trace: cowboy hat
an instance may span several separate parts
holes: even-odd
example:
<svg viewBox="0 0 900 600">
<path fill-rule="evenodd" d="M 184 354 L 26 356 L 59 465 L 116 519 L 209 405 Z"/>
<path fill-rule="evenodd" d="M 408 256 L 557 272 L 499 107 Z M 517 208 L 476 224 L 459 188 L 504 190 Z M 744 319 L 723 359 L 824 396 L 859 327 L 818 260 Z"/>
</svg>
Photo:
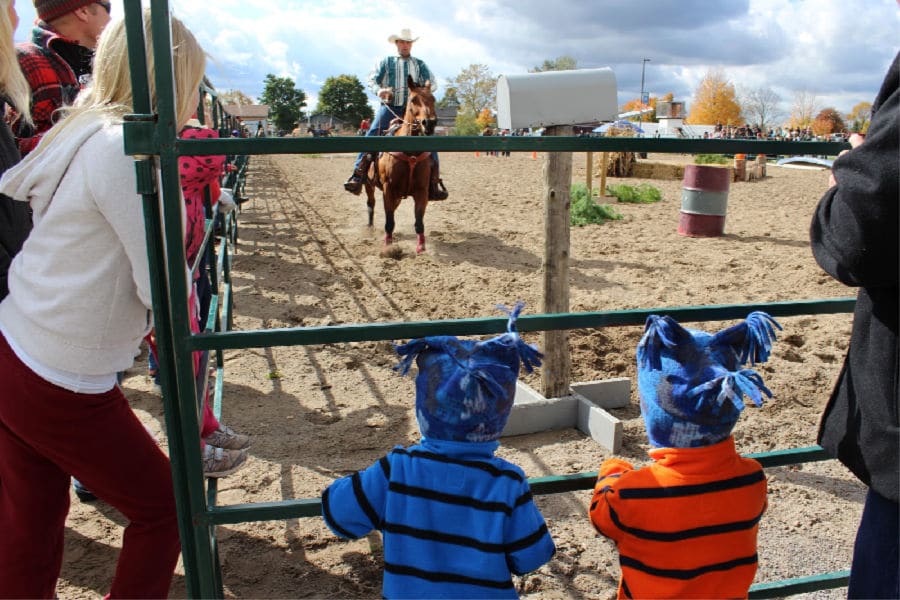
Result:
<svg viewBox="0 0 900 600">
<path fill-rule="evenodd" d="M 393 35 L 389 36 L 388 40 L 390 43 L 394 43 L 398 41 L 415 42 L 419 38 L 413 38 L 410 29 L 406 28 L 401 30 L 400 35 Z"/>
</svg>

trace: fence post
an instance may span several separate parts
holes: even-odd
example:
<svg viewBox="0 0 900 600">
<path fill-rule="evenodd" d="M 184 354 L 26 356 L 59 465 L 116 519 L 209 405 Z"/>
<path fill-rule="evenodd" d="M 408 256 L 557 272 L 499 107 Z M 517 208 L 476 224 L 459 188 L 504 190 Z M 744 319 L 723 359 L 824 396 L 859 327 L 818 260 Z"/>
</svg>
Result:
<svg viewBox="0 0 900 600">
<path fill-rule="evenodd" d="M 543 300 L 542 313 L 567 313 L 569 309 L 569 293 L 568 270 L 570 246 L 570 191 L 572 176 L 572 152 L 546 152 L 544 164 L 544 200 L 545 234 L 542 270 L 543 274 Z M 547 398 L 561 397 L 569 394 L 570 374 L 570 360 L 568 346 L 568 332 L 564 330 L 544 331 L 541 349 L 545 355 L 542 370 L 542 395 Z M 573 136 L 573 127 L 568 125 L 547 127 L 544 136 Z"/>
</svg>

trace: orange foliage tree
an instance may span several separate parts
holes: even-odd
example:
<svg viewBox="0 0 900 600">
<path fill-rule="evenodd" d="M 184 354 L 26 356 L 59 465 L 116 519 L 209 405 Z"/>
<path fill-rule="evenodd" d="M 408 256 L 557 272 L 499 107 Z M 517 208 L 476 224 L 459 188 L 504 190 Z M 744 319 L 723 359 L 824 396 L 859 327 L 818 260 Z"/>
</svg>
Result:
<svg viewBox="0 0 900 600">
<path fill-rule="evenodd" d="M 870 123 L 872 105 L 868 102 L 861 102 L 854 106 L 850 113 L 846 116 L 850 124 L 850 130 L 855 132 L 866 133 Z"/>
<path fill-rule="evenodd" d="M 693 105 L 684 123 L 693 124 L 709 124 L 740 125 L 744 123 L 740 104 L 738 103 L 734 85 L 728 81 L 721 69 L 710 69 L 702 79 L 694 95 Z"/>
<path fill-rule="evenodd" d="M 482 130 L 487 127 L 491 127 L 496 124 L 496 120 L 493 114 L 488 108 L 483 108 L 480 112 L 477 118 L 476 117 L 476 122 Z"/>
<path fill-rule="evenodd" d="M 822 109 L 811 123 L 811 129 L 813 133 L 818 136 L 823 136 L 835 133 L 842 132 L 846 127 L 843 119 L 840 113 L 835 109 L 830 107 Z"/>
</svg>

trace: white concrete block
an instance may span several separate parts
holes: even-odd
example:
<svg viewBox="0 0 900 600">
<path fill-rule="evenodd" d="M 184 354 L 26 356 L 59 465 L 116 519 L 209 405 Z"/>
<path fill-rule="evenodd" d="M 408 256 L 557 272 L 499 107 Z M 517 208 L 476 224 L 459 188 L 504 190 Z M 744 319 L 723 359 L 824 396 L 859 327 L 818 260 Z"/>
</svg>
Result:
<svg viewBox="0 0 900 600">
<path fill-rule="evenodd" d="M 502 436 L 520 435 L 555 429 L 574 428 L 577 418 L 577 402 L 573 397 L 555 398 L 548 399 L 526 384 L 517 381 L 513 408 Z"/>
<path fill-rule="evenodd" d="M 629 405 L 631 390 L 631 380 L 627 377 L 622 377 L 586 382 L 574 383 L 570 385 L 571 390 L 596 405 L 603 408 L 622 408 Z"/>
<path fill-rule="evenodd" d="M 618 453 L 622 446 L 623 426 L 620 420 L 594 404 L 586 398 L 576 395 L 577 401 L 577 428 L 605 448 L 614 453 Z"/>
</svg>

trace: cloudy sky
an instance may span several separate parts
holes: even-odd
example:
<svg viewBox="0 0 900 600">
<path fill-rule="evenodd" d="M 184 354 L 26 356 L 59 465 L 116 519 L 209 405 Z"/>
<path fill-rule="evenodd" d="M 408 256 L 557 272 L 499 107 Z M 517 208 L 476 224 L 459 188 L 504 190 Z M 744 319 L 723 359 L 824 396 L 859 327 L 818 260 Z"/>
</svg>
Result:
<svg viewBox="0 0 900 600">
<path fill-rule="evenodd" d="M 171 0 L 172 12 L 188 24 L 211 57 L 208 73 L 219 90 L 238 89 L 254 98 L 261 93 L 266 73 L 289 77 L 307 94 L 309 107 L 314 108 L 320 87 L 329 75 L 352 74 L 364 81 L 379 58 L 394 50 L 386 37 L 406 26 L 419 38 L 412 53 L 426 61 L 439 80 L 438 98 L 449 80 L 470 64 L 485 64 L 495 76 L 525 73 L 545 60 L 565 55 L 575 57 L 579 68 L 610 67 L 615 72 L 619 105 L 639 96 L 643 63 L 645 91 L 656 97 L 671 92 L 690 107 L 698 83 L 711 68 L 720 68 L 738 91 L 768 86 L 780 96 L 786 116 L 797 93 L 814 95 L 819 108 L 830 106 L 847 113 L 856 103 L 872 100 L 894 55 L 900 48 L 900 7 L 895 0 L 338 0 Z M 16 2 L 21 20 L 15 39 L 25 40 L 34 17 L 33 5 L 27 0 Z M 122 0 L 113 0 L 113 16 L 122 16 Z"/>
</svg>

